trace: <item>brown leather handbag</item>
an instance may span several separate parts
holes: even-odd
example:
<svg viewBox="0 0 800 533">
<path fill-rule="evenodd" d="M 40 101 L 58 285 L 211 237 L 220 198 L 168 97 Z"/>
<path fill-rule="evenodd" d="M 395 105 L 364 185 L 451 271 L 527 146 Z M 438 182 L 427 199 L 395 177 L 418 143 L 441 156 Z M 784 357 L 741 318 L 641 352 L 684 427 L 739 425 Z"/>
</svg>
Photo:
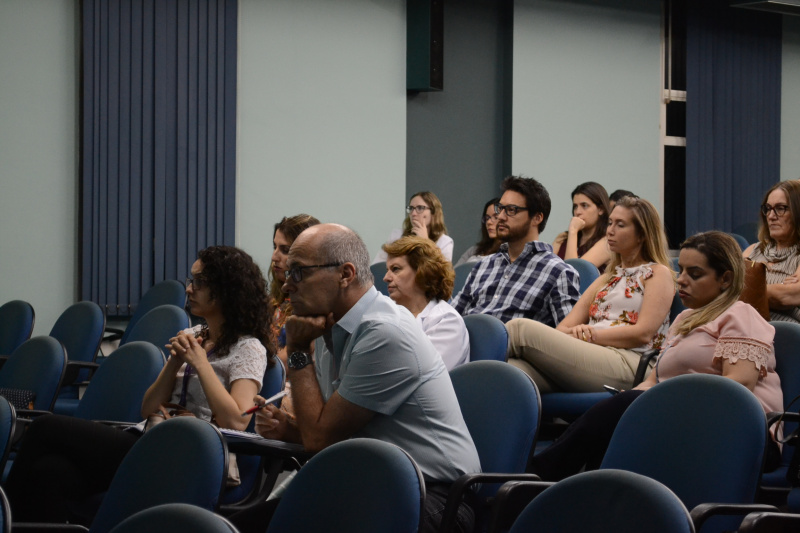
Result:
<svg viewBox="0 0 800 533">
<path fill-rule="evenodd" d="M 755 308 L 764 319 L 770 321 L 770 313 L 766 288 L 766 266 L 764 263 L 745 260 L 745 279 L 744 288 L 739 299 Z"/>
</svg>

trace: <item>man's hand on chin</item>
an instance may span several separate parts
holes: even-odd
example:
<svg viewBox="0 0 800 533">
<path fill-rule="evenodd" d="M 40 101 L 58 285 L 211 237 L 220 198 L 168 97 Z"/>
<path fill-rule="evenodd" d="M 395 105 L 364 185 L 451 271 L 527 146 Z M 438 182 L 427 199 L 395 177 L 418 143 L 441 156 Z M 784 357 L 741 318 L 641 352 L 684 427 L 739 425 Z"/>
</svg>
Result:
<svg viewBox="0 0 800 533">
<path fill-rule="evenodd" d="M 333 313 L 329 313 L 327 316 L 319 315 L 315 315 L 299 316 L 295 315 L 288 318 L 285 323 L 286 337 L 286 342 L 289 352 L 296 350 L 309 350 L 312 343 L 315 339 L 321 336 L 334 325 Z"/>
</svg>

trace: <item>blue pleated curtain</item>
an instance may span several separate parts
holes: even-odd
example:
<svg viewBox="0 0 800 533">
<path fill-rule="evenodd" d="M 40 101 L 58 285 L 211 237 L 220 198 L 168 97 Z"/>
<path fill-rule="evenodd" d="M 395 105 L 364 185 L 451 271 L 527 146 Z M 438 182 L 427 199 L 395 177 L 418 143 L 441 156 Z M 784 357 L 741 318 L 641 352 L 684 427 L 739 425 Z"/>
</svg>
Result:
<svg viewBox="0 0 800 533">
<path fill-rule="evenodd" d="M 781 47 L 782 31 L 780 15 L 730 7 L 728 0 L 689 0 L 687 15 L 687 121 L 686 146 L 686 234 L 713 229 L 732 231 L 737 225 L 758 219 L 758 208 L 764 192 L 780 178 Z"/>
<path fill-rule="evenodd" d="M 237 30 L 237 0 L 82 0 L 82 31 L 81 190 L 81 298 L 97 302 L 111 315 L 130 315 L 143 292 L 160 280 L 186 278 L 199 249 L 216 244 L 233 244 L 235 225 L 235 155 Z"/>
</svg>

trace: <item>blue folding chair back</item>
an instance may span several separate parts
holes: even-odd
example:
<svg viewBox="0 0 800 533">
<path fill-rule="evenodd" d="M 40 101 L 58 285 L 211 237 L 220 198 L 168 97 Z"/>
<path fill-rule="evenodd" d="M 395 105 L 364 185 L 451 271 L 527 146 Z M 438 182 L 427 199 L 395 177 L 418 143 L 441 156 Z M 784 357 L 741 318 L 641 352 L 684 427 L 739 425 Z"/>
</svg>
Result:
<svg viewBox="0 0 800 533">
<path fill-rule="evenodd" d="M 0 370 L 0 388 L 13 389 L 20 391 L 29 391 L 34 392 L 33 409 L 51 411 L 64 374 L 66 363 L 66 351 L 60 342 L 48 336 L 40 336 L 32 338 L 25 342 L 12 353 Z M 20 409 L 27 406 L 15 406 Z"/>
<path fill-rule="evenodd" d="M 670 488 L 690 510 L 702 503 L 753 503 L 760 477 L 767 437 L 764 411 L 756 397 L 749 390 L 733 380 L 716 375 L 688 374 L 669 379 L 648 390 L 634 401 L 622 416 L 614 432 L 600 469 L 619 469 L 632 471 L 655 479 Z M 724 518 L 712 518 L 703 530 L 736 529 L 737 523 Z"/>
<path fill-rule="evenodd" d="M 540 414 L 540 401 L 538 391 L 530 377 L 516 367 L 496 361 L 475 361 L 455 368 L 449 373 L 466 424 L 478 452 L 482 471 L 489 473 L 524 473 L 538 433 Z M 487 498 L 496 493 L 499 485 L 484 483 L 478 492 L 478 497 Z"/>
<path fill-rule="evenodd" d="M 105 329 L 105 317 L 101 309 L 95 302 L 83 301 L 69 306 L 59 317 L 50 332 L 50 336 L 60 341 L 66 349 L 68 362 L 94 362 L 98 353 Z M 54 407 L 55 412 L 63 414 L 73 414 L 79 394 L 79 386 L 74 382 L 83 382 L 88 380 L 90 376 L 88 368 L 68 374 L 75 377 L 66 378 L 70 381 L 62 386 Z"/>
<path fill-rule="evenodd" d="M 382 280 L 386 274 L 386 264 L 382 262 L 380 263 L 371 264 L 370 269 L 374 278 L 374 285 L 376 289 L 383 294 L 388 296 L 388 287 L 386 283 Z"/>
<path fill-rule="evenodd" d="M 130 332 L 125 342 L 121 342 L 120 346 L 132 341 L 147 341 L 160 348 L 166 357 L 170 356 L 165 346 L 171 338 L 181 331 L 189 327 L 189 319 L 184 309 L 173 305 L 162 305 L 150 311 L 137 322 L 135 326 L 125 332 Z"/>
<path fill-rule="evenodd" d="M 774 321 L 769 323 L 775 328 L 774 346 L 776 358 L 776 371 L 780 379 L 785 407 L 789 407 L 788 403 L 800 393 L 800 325 L 795 323 Z M 772 488 L 782 489 L 781 492 L 786 492 L 789 488 L 789 483 L 786 478 L 787 472 L 795 446 L 784 445 L 780 465 L 775 471 L 763 473 L 761 482 L 762 490 Z M 790 434 L 798 428 L 797 422 L 784 421 L 783 431 L 785 436 Z M 791 410 L 797 413 L 797 403 Z"/>
<path fill-rule="evenodd" d="M 27 302 L 20 300 L 14 300 L 6 303 L 0 307 L 0 356 L 5 356 L 9 355 L 31 336 L 35 321 L 35 314 L 31 305 Z"/>
<path fill-rule="evenodd" d="M 758 242 L 758 232 L 759 222 L 748 222 L 739 225 L 733 228 L 733 233 L 742 236 L 747 242 L 752 243 Z"/>
<path fill-rule="evenodd" d="M 105 318 L 101 309 L 95 302 L 83 301 L 69 306 L 59 317 L 50 332 L 50 336 L 60 341 L 65 347 L 69 361 L 76 361 L 89 362 L 94 361 L 99 349 L 105 326 Z"/>
<path fill-rule="evenodd" d="M 145 292 L 138 302 L 136 309 L 129 322 L 127 327 L 120 340 L 120 345 L 128 342 L 133 327 L 150 311 L 162 305 L 172 305 L 180 308 L 184 308 L 186 295 L 185 294 L 185 287 L 183 283 L 177 280 L 165 280 L 156 284 Z"/>
<path fill-rule="evenodd" d="M 484 314 L 474 314 L 463 317 L 466 328 L 469 335 L 470 353 L 470 361 L 491 360 L 505 362 L 507 357 L 508 335 L 506 327 L 499 319 L 493 316 Z"/>
<path fill-rule="evenodd" d="M 221 492 L 227 480 L 228 451 L 225 441 L 217 428 L 202 420 L 190 417 L 177 417 L 154 427 L 145 433 L 130 450 L 117 470 L 90 528 L 91 533 L 106 533 L 124 520 L 142 510 L 166 503 L 186 503 L 212 511 L 216 510 Z"/>
<path fill-rule="evenodd" d="M 458 294 L 462 289 L 470 273 L 476 264 L 475 262 L 471 262 L 462 264 L 454 268 L 455 273 L 455 277 L 453 291 L 452 295 L 454 296 Z"/>
<path fill-rule="evenodd" d="M 314 531 L 336 531 L 352 533 L 411 533 L 419 530 L 425 496 L 425 487 L 421 472 L 411 457 L 397 446 L 379 440 L 358 438 L 339 442 L 322 450 L 300 469 L 285 492 L 268 526 L 267 533 L 304 533 Z"/>
<path fill-rule="evenodd" d="M 548 488 L 528 504 L 512 526 L 510 533 L 522 533 L 533 531 L 540 533 L 558 533 L 584 531 L 599 533 L 638 533 L 644 531 L 651 533 L 693 533 L 694 529 L 689 512 L 677 496 L 661 483 L 641 475 L 621 470 L 603 470 L 582 473 L 568 478 Z"/>
<path fill-rule="evenodd" d="M 734 238 L 734 239 L 737 243 L 742 251 L 744 251 L 749 245 L 749 243 L 747 239 L 743 236 L 736 233 L 730 233 L 729 235 Z"/>
<path fill-rule="evenodd" d="M 578 272 L 580 279 L 579 281 L 580 285 L 580 293 L 583 294 L 588 288 L 600 275 L 599 271 L 595 265 L 586 260 L 578 258 L 564 260 L 565 262 L 573 267 Z"/>
<path fill-rule="evenodd" d="M 192 505 L 180 503 L 173 503 L 160 505 L 141 511 L 129 517 L 112 529 L 111 533 L 172 533 L 188 532 L 197 533 L 237 533 L 237 529 L 226 519 L 208 510 Z"/>
<path fill-rule="evenodd" d="M 165 363 L 163 353 L 151 343 L 140 341 L 132 341 L 114 351 L 97 370 L 95 375 L 87 387 L 74 412 L 75 417 L 91 420 L 126 422 L 134 423 L 141 420 L 141 405 L 146 390 L 155 382 Z"/>
</svg>

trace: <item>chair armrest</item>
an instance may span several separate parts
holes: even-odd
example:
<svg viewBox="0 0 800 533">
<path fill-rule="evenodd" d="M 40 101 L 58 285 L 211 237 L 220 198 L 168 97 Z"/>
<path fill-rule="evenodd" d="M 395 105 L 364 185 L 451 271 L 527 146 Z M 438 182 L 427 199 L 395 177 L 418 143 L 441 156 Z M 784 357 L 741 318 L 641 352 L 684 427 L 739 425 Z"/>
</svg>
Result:
<svg viewBox="0 0 800 533">
<path fill-rule="evenodd" d="M 68 361 L 67 364 L 62 382 L 65 385 L 73 385 L 79 374 L 82 369 L 89 369 L 90 373 L 89 380 L 99 366 L 98 363 L 85 361 Z"/>
<path fill-rule="evenodd" d="M 121 429 L 125 429 L 136 426 L 138 423 L 124 421 L 102 420 L 92 420 L 95 422 L 101 424 L 119 428 Z"/>
<path fill-rule="evenodd" d="M 800 515 L 791 513 L 761 512 L 755 512 L 747 515 L 744 519 L 738 531 L 740 533 L 783 533 L 794 532 L 800 530 Z"/>
<path fill-rule="evenodd" d="M 125 331 L 122 329 L 111 327 L 106 326 L 104 330 L 105 334 L 102 340 L 104 341 L 112 341 L 121 339 Z"/>
<path fill-rule="evenodd" d="M 439 531 L 443 533 L 447 533 L 454 530 L 455 522 L 458 508 L 466 495 L 468 490 L 477 484 L 486 483 L 504 483 L 508 481 L 542 481 L 536 474 L 519 473 L 515 474 L 509 473 L 475 473 L 473 474 L 465 474 L 461 476 L 451 485 L 440 525 Z"/>
<path fill-rule="evenodd" d="M 510 481 L 502 485 L 495 496 L 494 508 L 490 525 L 488 532 L 495 532 L 508 531 L 526 506 L 537 496 L 546 489 L 555 484 L 554 482 L 532 481 Z"/>
<path fill-rule="evenodd" d="M 641 354 L 639 363 L 635 374 L 633 383 L 631 388 L 635 387 L 644 381 L 646 372 L 652 359 L 658 355 L 659 351 L 657 350 L 650 350 Z"/>
<path fill-rule="evenodd" d="M 18 424 L 21 420 L 23 424 L 30 423 L 33 419 L 45 415 L 49 415 L 53 413 L 51 411 L 43 410 L 20 409 L 16 410 Z"/>
<path fill-rule="evenodd" d="M 42 523 L 28 522 L 12 522 L 12 530 L 15 531 L 40 532 L 51 532 L 55 531 L 60 532 L 88 532 L 88 528 L 80 525 L 74 524 Z"/>
<path fill-rule="evenodd" d="M 699 532 L 706 521 L 714 516 L 727 516 L 746 515 L 753 512 L 775 512 L 779 511 L 777 507 L 771 505 L 761 504 L 740 504 L 718 503 L 704 503 L 698 505 L 690 511 L 690 515 L 695 526 L 695 530 Z"/>
</svg>

